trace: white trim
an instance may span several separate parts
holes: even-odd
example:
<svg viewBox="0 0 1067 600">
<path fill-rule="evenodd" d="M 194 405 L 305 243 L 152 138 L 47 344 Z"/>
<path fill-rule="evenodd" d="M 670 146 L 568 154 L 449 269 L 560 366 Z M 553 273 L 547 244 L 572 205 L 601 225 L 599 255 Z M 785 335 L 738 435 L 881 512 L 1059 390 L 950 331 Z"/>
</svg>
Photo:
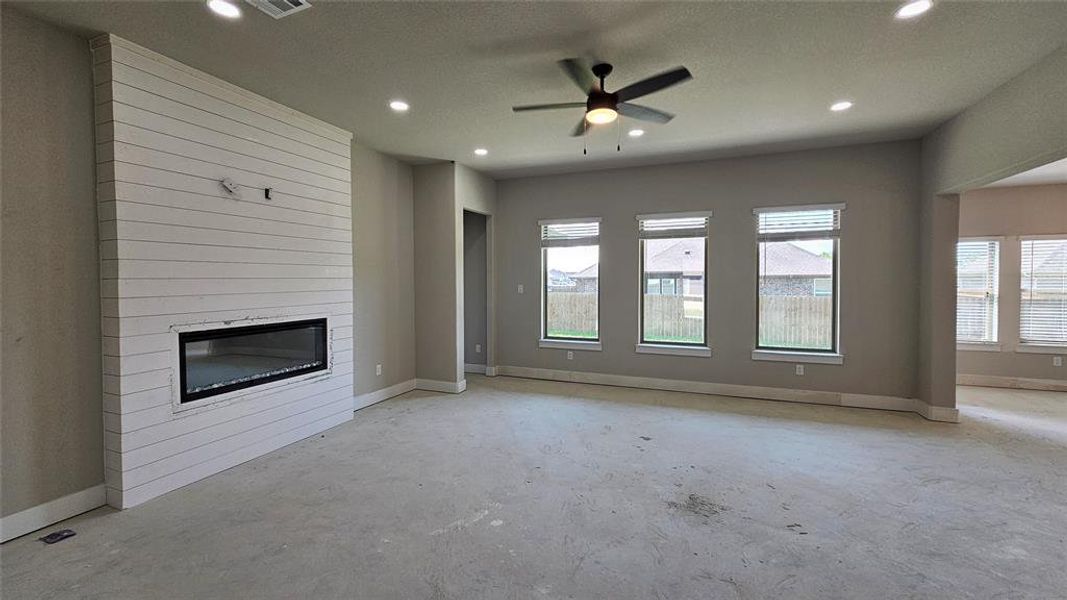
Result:
<svg viewBox="0 0 1067 600">
<path fill-rule="evenodd" d="M 493 366 L 487 366 L 486 368 L 485 375 L 488 377 L 493 377 L 497 376 L 497 367 Z"/>
<path fill-rule="evenodd" d="M 960 351 L 995 352 L 1002 352 L 1002 347 L 1000 343 L 969 342 L 957 341 L 957 350 Z"/>
<path fill-rule="evenodd" d="M 692 393 L 846 407 L 911 412 L 916 413 L 930 420 L 958 422 L 958 414 L 955 408 L 932 407 L 916 399 L 900 397 L 780 388 L 679 380 L 514 366 L 498 366 L 501 375 L 533 379 Z"/>
<path fill-rule="evenodd" d="M 465 391 L 467 384 L 465 379 L 455 382 L 425 379 L 415 379 L 415 388 L 419 390 L 440 392 L 457 394 Z"/>
<path fill-rule="evenodd" d="M 1036 344 L 1030 343 L 1019 343 L 1016 347 L 1015 351 L 1019 353 L 1043 354 L 1056 355 L 1067 355 L 1067 345 Z"/>
<path fill-rule="evenodd" d="M 761 361 L 770 361 L 815 364 L 826 364 L 839 365 L 843 364 L 844 356 L 839 353 L 833 353 L 794 351 L 757 349 L 752 351 L 752 360 Z"/>
<path fill-rule="evenodd" d="M 914 412 L 931 421 L 954 423 L 959 423 L 959 412 L 957 408 L 934 406 L 916 399 Z"/>
<path fill-rule="evenodd" d="M 786 212 L 792 212 L 814 210 L 832 210 L 843 211 L 847 208 L 845 203 L 834 203 L 832 204 L 798 205 L 794 206 L 761 207 L 752 209 L 753 214 L 756 215 L 763 213 Z"/>
<path fill-rule="evenodd" d="M 0 542 L 5 542 L 49 526 L 64 520 L 105 505 L 106 503 L 105 484 L 100 484 L 95 486 L 21 511 L 4 517 L 0 518 Z"/>
<path fill-rule="evenodd" d="M 548 219 L 543 219 L 538 221 L 539 226 L 558 224 L 581 223 L 601 223 L 601 217 L 585 217 L 583 218 L 570 218 Z"/>
<path fill-rule="evenodd" d="M 1020 241 L 1045 240 L 1060 240 L 1067 239 L 1067 233 L 1062 233 L 1058 234 L 1039 234 L 1018 236 Z"/>
<path fill-rule="evenodd" d="M 712 211 L 693 211 L 691 212 L 661 213 L 649 214 L 640 214 L 636 215 L 637 221 L 667 219 L 690 218 L 695 218 L 702 217 L 710 220 L 714 217 Z"/>
<path fill-rule="evenodd" d="M 966 374 L 957 374 L 957 385 L 988 387 L 1063 392 L 1067 391 L 1067 380 L 1044 379 Z"/>
<path fill-rule="evenodd" d="M 1007 238 L 1007 236 L 976 236 L 972 237 L 968 236 L 969 237 L 959 237 L 957 241 L 960 242 L 1004 242 Z"/>
<path fill-rule="evenodd" d="M 706 357 L 711 357 L 712 353 L 711 348 L 706 346 L 691 346 L 645 343 L 637 343 L 635 350 L 637 354 L 645 354 L 670 355 L 679 356 Z"/>
<path fill-rule="evenodd" d="M 416 379 L 410 379 L 378 390 L 354 396 L 353 399 L 353 410 L 357 411 L 361 409 L 416 389 Z"/>
<path fill-rule="evenodd" d="M 482 364 L 464 364 L 464 372 L 467 373 L 486 374 L 487 369 L 486 365 Z"/>
<path fill-rule="evenodd" d="M 550 349 L 561 349 L 587 351 L 601 351 L 602 347 L 601 342 L 597 341 L 564 340 L 552 339 L 542 339 L 538 341 L 539 348 Z"/>
</svg>

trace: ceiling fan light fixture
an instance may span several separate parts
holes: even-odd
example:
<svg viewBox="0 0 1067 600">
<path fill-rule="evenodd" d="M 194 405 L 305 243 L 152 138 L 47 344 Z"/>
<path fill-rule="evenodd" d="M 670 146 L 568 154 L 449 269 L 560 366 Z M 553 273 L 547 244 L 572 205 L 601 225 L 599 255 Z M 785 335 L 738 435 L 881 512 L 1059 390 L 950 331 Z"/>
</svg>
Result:
<svg viewBox="0 0 1067 600">
<path fill-rule="evenodd" d="M 645 133 L 643 129 L 631 129 L 628 133 L 629 137 L 635 138 L 643 136 L 644 134 Z"/>
<path fill-rule="evenodd" d="M 586 120 L 591 124 L 606 124 L 614 122 L 618 116 L 616 110 L 609 108 L 595 108 L 588 111 L 585 116 Z"/>
</svg>

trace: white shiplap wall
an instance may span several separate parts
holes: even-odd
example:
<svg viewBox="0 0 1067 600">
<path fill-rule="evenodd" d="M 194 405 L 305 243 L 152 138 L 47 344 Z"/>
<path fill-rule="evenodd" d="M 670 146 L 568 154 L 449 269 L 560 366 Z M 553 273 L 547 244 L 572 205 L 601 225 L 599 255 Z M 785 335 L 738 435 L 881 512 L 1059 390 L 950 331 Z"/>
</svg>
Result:
<svg viewBox="0 0 1067 600">
<path fill-rule="evenodd" d="M 97 185 L 101 254 L 106 485 L 109 504 L 121 508 L 132 506 L 353 418 L 352 269 L 350 154 L 351 134 L 113 36 L 105 34 L 92 42 L 96 92 Z M 185 411 L 175 409 L 177 327 L 219 324 L 234 326 L 271 319 L 329 316 L 332 367 L 330 373 L 247 390 L 221 401 Z M 227 176 L 241 187 L 237 197 L 224 193 L 219 181 Z M 272 199 L 265 200 L 263 188 L 272 188 Z"/>
</svg>

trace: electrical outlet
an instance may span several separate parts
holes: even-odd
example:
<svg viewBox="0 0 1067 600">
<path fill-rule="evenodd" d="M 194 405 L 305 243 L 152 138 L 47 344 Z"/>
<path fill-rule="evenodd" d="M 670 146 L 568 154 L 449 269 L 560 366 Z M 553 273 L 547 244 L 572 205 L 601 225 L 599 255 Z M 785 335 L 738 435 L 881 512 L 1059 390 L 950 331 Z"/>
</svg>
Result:
<svg viewBox="0 0 1067 600">
<path fill-rule="evenodd" d="M 475 348 L 476 353 L 481 353 L 481 344 L 477 344 L 476 343 Z"/>
<path fill-rule="evenodd" d="M 798 365 L 795 365 L 795 374 L 798 376 L 803 376 L 804 374 L 804 365 L 800 364 L 796 364 Z"/>
<path fill-rule="evenodd" d="M 524 285 L 522 284 L 518 284 L 517 289 L 518 294 L 524 294 Z"/>
<path fill-rule="evenodd" d="M 377 364 L 376 367 L 376 376 L 381 376 L 382 374 L 382 366 L 381 364 Z"/>
<path fill-rule="evenodd" d="M 1053 366 L 1058 367 L 1062 367 L 1063 365 L 1063 357 L 1061 356 L 1054 356 L 1053 359 Z"/>
<path fill-rule="evenodd" d="M 566 356 L 568 361 L 569 360 L 573 360 L 574 355 L 573 351 L 567 351 Z"/>
</svg>

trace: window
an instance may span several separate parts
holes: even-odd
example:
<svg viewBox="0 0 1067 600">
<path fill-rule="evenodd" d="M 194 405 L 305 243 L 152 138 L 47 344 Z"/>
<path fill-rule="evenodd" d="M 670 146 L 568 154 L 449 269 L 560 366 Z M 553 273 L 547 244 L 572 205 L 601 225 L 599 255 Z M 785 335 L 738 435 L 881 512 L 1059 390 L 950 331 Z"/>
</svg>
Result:
<svg viewBox="0 0 1067 600">
<path fill-rule="evenodd" d="M 1020 341 L 1024 343 L 1046 345 L 1067 345 L 1067 239 L 1025 239 L 1021 240 L 1021 304 Z"/>
<path fill-rule="evenodd" d="M 998 315 L 999 242 L 992 240 L 963 240 L 957 244 L 957 340 L 961 342 L 974 343 L 994 343 L 998 341 L 997 321 Z"/>
<path fill-rule="evenodd" d="M 638 215 L 642 279 L 641 312 L 641 343 L 705 346 L 706 272 L 707 233 L 710 213 L 686 213 L 666 215 Z"/>
<path fill-rule="evenodd" d="M 544 221 L 540 222 L 543 276 L 542 335 L 543 339 L 594 341 L 599 340 L 598 315 L 599 285 L 599 219 L 580 219 L 574 220 Z"/>
<path fill-rule="evenodd" d="M 836 353 L 837 349 L 837 287 L 840 222 L 843 205 L 800 208 L 795 207 L 756 209 L 758 250 L 757 349 Z"/>
</svg>

